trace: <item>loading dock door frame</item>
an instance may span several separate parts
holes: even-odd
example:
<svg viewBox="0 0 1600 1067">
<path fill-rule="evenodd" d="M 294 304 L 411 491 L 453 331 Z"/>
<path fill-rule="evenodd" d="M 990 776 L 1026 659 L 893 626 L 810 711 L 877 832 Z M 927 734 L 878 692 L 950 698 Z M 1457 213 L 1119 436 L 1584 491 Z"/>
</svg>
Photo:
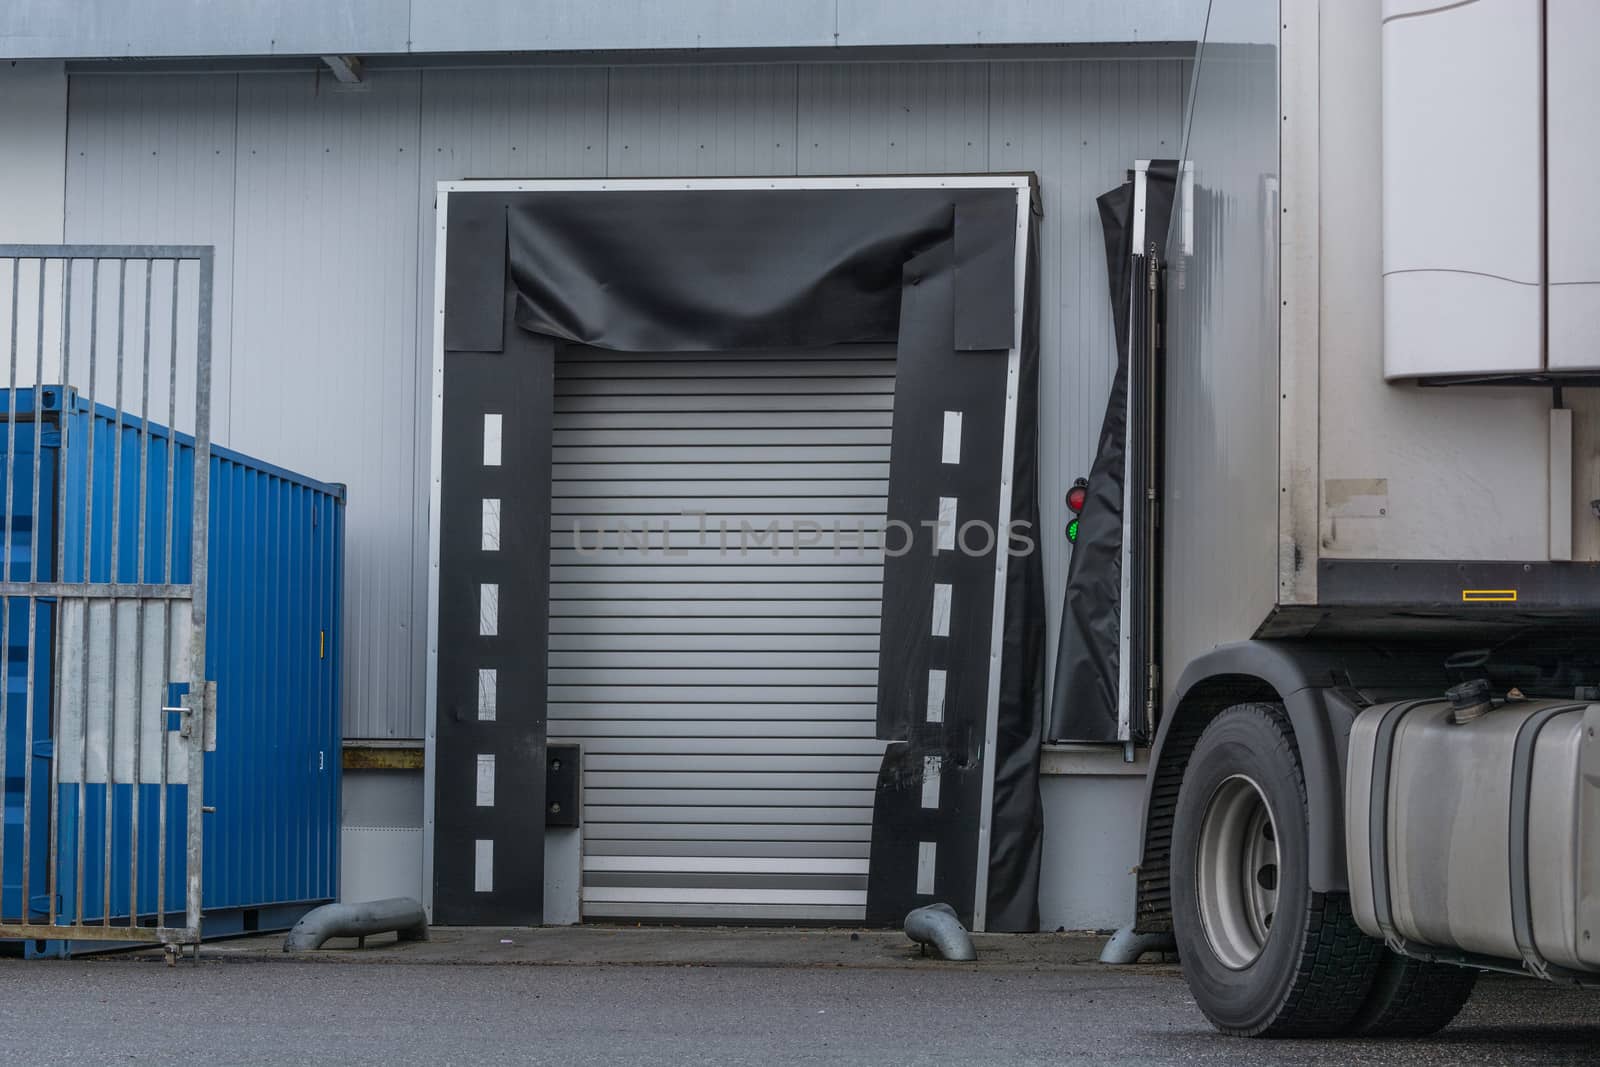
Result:
<svg viewBox="0 0 1600 1067">
<path fill-rule="evenodd" d="M 972 763 L 977 763 L 977 812 L 970 812 L 964 822 L 975 822 L 975 848 L 969 846 L 958 853 L 970 864 L 970 882 L 965 874 L 958 880 L 963 898 L 970 886 L 970 898 L 954 901 L 959 911 L 969 916 L 974 930 L 987 928 L 993 838 L 998 734 L 1003 670 L 1002 655 L 1006 647 L 1009 552 L 1006 550 L 1013 520 L 1013 483 L 1019 469 L 1026 469 L 1030 478 L 1037 464 L 1025 457 L 1021 468 L 1016 454 L 1019 403 L 1026 369 L 1022 359 L 1030 328 L 1036 331 L 1037 307 L 1030 304 L 1030 268 L 1035 254 L 1031 237 L 1036 184 L 1030 175 L 968 175 L 968 176 L 825 177 L 826 178 L 588 179 L 589 180 L 447 181 L 438 183 L 436 214 L 434 360 L 431 396 L 429 570 L 429 644 L 427 653 L 427 727 L 425 748 L 424 902 L 432 916 L 435 906 L 435 864 L 440 812 L 437 809 L 439 759 L 440 601 L 441 515 L 445 464 L 442 444 L 445 426 L 447 249 L 450 235 L 450 199 L 454 194 L 583 193 L 667 193 L 688 190 L 701 192 L 729 191 L 808 190 L 949 190 L 959 196 L 959 190 L 1009 191 L 1015 195 L 1015 235 L 1012 244 L 1010 347 L 1004 350 L 1003 415 L 999 419 L 1000 441 L 994 442 L 998 469 L 989 468 L 982 478 L 992 487 L 992 479 L 998 476 L 997 507 L 982 516 L 995 518 L 991 529 L 997 544 L 993 554 L 992 603 L 989 606 L 988 649 L 957 649 L 969 662 L 981 662 L 986 691 L 981 737 L 970 738 L 959 759 L 946 758 L 943 774 L 953 774 L 959 769 L 969 778 Z M 939 758 L 925 758 L 918 752 L 914 766 L 907 760 L 892 768 L 887 758 L 879 789 L 880 805 L 884 803 L 885 781 L 903 792 L 909 774 L 940 773 Z M 927 896 L 924 885 L 933 885 L 935 858 L 929 842 L 910 842 L 911 855 L 916 857 L 915 894 Z M 465 853 L 452 842 L 452 863 L 470 854 L 480 869 L 486 866 L 491 873 L 497 866 L 493 836 L 489 841 L 476 840 Z M 531 375 L 519 388 L 548 388 L 549 371 Z M 1037 770 L 1037 726 L 1031 743 L 1035 751 L 1026 755 L 1027 742 L 1020 746 L 1025 761 L 1030 758 L 1036 775 Z M 542 847 L 524 836 L 515 846 L 521 852 L 542 853 Z M 943 728 L 943 719 L 934 719 L 933 704 L 926 691 L 920 693 L 929 708 L 927 723 Z M 944 325 L 958 335 L 970 327 L 964 316 Z M 939 589 L 931 590 L 935 613 L 934 636 L 938 636 Z M 920 444 L 936 454 L 930 462 L 936 464 L 940 443 L 936 437 Z M 1025 562 L 1030 578 L 1039 565 L 1036 551 Z M 905 713 L 890 710 L 880 701 L 879 720 L 882 729 L 886 715 Z M 908 880 L 905 892 L 910 893 L 910 871 L 893 871 L 894 877 Z M 1019 820 L 1035 824 L 1032 832 L 1037 835 L 1037 807 L 1031 808 L 1033 818 Z M 908 824 L 931 824 L 926 815 L 906 820 Z M 455 916 L 474 914 L 470 905 L 464 910 L 452 905 Z M 942 686 L 944 672 L 927 671 L 929 686 L 937 673 Z M 452 766 L 450 774 L 464 779 L 465 770 Z M 945 610 L 949 609 L 949 586 L 943 586 Z M 874 849 L 880 846 L 875 816 Z M 544 462 L 548 468 L 548 442 L 543 446 Z M 940 859 L 938 862 L 942 870 L 954 856 Z M 461 719 L 460 709 L 452 711 L 453 718 Z M 493 636 L 492 631 L 479 630 L 479 635 Z M 509 845 L 499 843 L 503 857 Z M 974 753 L 970 741 L 980 741 Z M 501 442 L 497 432 L 495 441 L 497 451 Z M 1036 877 L 1036 845 L 1033 866 Z M 934 836 L 932 828 L 923 835 Z M 888 577 L 886 576 L 886 598 L 888 597 Z M 548 587 L 540 581 L 548 597 Z M 470 918 L 464 921 L 490 921 Z M 454 760 L 462 753 L 451 753 Z"/>
</svg>

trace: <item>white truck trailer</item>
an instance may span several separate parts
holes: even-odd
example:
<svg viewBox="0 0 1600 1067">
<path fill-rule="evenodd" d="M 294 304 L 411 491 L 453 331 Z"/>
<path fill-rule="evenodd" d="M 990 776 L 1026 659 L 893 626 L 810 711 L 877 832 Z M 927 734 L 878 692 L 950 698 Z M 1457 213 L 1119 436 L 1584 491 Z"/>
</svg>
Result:
<svg viewBox="0 0 1600 1067">
<path fill-rule="evenodd" d="M 1215 0 L 1195 71 L 1166 262 L 1158 345 L 1145 353 L 1164 376 L 1164 424 L 1143 519 L 1159 525 L 1159 583 L 1147 606 L 1158 637 L 1148 663 L 1155 716 L 1135 930 L 1173 936 L 1197 1004 L 1221 1030 L 1242 1035 L 1422 1034 L 1447 1024 L 1483 969 L 1580 984 L 1600 983 L 1600 392 L 1600 207 L 1593 192 L 1600 161 L 1600 5 L 1588 0 Z"/>
</svg>

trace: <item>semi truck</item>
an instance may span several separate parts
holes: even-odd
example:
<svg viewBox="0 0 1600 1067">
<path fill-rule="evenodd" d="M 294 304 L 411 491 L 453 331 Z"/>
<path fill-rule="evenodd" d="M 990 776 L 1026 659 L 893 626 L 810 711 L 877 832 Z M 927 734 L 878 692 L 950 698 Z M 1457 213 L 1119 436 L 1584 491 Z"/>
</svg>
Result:
<svg viewBox="0 0 1600 1067">
<path fill-rule="evenodd" d="M 1130 605 L 1150 637 L 1123 693 L 1132 737 L 1150 742 L 1134 932 L 1173 941 L 1197 1005 L 1219 1030 L 1244 1036 L 1419 1035 L 1448 1024 L 1485 970 L 1585 986 L 1600 984 L 1600 398 L 1600 215 L 1593 188 L 1600 157 L 1600 105 L 1591 58 L 1600 47 L 1600 4 L 1579 0 L 1214 0 L 1193 72 L 1170 226 L 1146 296 L 1133 300 L 1135 382 L 1143 367 L 1155 402 L 1132 429 L 1157 443 L 1146 454 L 1129 444 L 1131 544 L 1153 546 L 1146 597 Z"/>
</svg>

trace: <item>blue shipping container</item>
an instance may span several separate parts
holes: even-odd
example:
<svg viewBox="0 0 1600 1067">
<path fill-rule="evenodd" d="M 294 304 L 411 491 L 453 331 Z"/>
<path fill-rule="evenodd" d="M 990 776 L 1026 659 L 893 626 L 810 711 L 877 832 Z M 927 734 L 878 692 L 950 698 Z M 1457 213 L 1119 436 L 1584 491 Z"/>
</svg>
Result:
<svg viewBox="0 0 1600 1067">
<path fill-rule="evenodd" d="M 202 883 L 206 936 L 289 926 L 304 910 L 337 897 L 341 747 L 339 654 L 343 567 L 344 491 L 229 450 L 212 447 L 210 466 L 206 648 L 207 674 L 217 685 L 216 744 L 204 762 L 204 851 Z M 191 577 L 193 439 L 111 409 L 91 405 L 73 390 L 47 386 L 31 390 L 0 391 L 0 508 L 10 495 L 10 581 L 85 581 L 102 582 L 124 583 L 187 584 Z M 28 599 L 12 598 L 5 626 L 4 826 L 0 849 L 0 921 L 48 921 L 52 760 L 62 758 L 89 768 L 100 726 L 85 693 L 109 694 L 109 684 L 73 660 L 85 646 L 83 604 L 36 600 L 32 707 L 28 701 Z M 167 785 L 166 841 L 159 844 L 161 780 L 130 769 L 150 765 L 149 749 L 118 774 L 116 755 L 98 754 L 100 773 L 62 769 L 57 787 L 56 921 L 125 924 L 136 907 L 143 925 L 162 907 L 168 925 L 183 925 L 187 785 Z M 106 878 L 107 767 L 111 784 L 110 877 Z M 89 748 L 81 743 L 79 700 L 89 707 Z M 106 633 L 124 632 L 123 615 L 112 625 L 109 601 L 103 608 Z M 165 889 L 158 893 L 157 851 L 166 852 Z M 32 734 L 31 797 L 23 785 Z M 22 898 L 24 852 L 30 869 L 26 909 Z M 173 465 L 171 515 L 167 511 L 169 461 Z M 139 519 L 142 508 L 146 533 L 140 558 Z M 85 843 L 79 871 L 79 810 Z M 38 447 L 38 495 L 32 474 Z M 123 614 L 145 610 L 123 601 Z M 136 790 L 139 830 L 133 831 Z"/>
</svg>

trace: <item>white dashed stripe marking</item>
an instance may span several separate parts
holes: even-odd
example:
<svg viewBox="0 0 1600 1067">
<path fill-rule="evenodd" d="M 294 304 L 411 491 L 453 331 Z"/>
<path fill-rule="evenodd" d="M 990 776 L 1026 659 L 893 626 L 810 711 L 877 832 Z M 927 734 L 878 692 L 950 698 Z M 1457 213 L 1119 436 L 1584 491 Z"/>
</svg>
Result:
<svg viewBox="0 0 1600 1067">
<path fill-rule="evenodd" d="M 930 723 L 942 723 L 944 719 L 947 673 L 944 669 L 929 669 L 928 674 L 928 684 L 926 714 L 926 721 Z"/>
<path fill-rule="evenodd" d="M 950 618 L 952 599 L 952 586 L 947 583 L 936 583 L 934 587 L 931 634 L 936 637 L 949 637 Z"/>
<path fill-rule="evenodd" d="M 492 721 L 496 720 L 497 700 L 497 670 L 492 668 L 478 670 L 478 695 L 477 716 L 480 721 Z"/>
<path fill-rule="evenodd" d="M 958 499 L 953 497 L 940 497 L 937 533 L 937 551 L 953 551 L 956 544 Z"/>
<path fill-rule="evenodd" d="M 475 840 L 474 871 L 474 892 L 492 892 L 494 888 L 493 866 L 494 844 L 492 840 Z"/>
<path fill-rule="evenodd" d="M 962 427 L 962 413 L 958 411 L 944 411 L 942 452 L 941 457 L 943 464 L 960 464 Z"/>
<path fill-rule="evenodd" d="M 496 757 L 492 754 L 478 754 L 477 759 L 477 768 L 475 801 L 477 807 L 493 807 L 495 802 L 495 773 Z"/>
<path fill-rule="evenodd" d="M 501 501 L 497 498 L 485 498 L 482 502 L 482 535 L 481 546 L 483 551 L 498 551 L 500 547 L 500 519 Z"/>
<path fill-rule="evenodd" d="M 498 584 L 486 583 L 480 586 L 480 636 L 498 636 Z"/>
<path fill-rule="evenodd" d="M 917 884 L 916 891 L 918 895 L 931 895 L 934 891 L 937 842 L 919 842 L 917 873 Z"/>
<path fill-rule="evenodd" d="M 942 769 L 942 758 L 933 754 L 924 758 L 922 793 L 922 798 L 921 802 L 924 809 L 937 809 L 939 805 L 940 787 L 940 780 Z"/>
<path fill-rule="evenodd" d="M 502 415 L 497 413 L 484 414 L 483 445 L 483 462 L 485 466 L 500 466 L 502 462 Z"/>
</svg>

